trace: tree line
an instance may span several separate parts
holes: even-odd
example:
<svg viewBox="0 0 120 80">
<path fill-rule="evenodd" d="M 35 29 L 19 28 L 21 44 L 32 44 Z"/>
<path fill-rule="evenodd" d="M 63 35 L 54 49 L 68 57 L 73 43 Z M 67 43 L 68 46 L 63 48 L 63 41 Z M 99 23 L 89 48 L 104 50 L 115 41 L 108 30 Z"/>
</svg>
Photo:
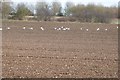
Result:
<svg viewBox="0 0 120 80">
<path fill-rule="evenodd" d="M 109 23 L 112 19 L 120 17 L 118 15 L 118 7 L 114 6 L 108 7 L 101 5 L 96 5 L 92 3 L 87 5 L 82 4 L 78 4 L 76 5 L 72 2 L 66 2 L 65 7 L 63 8 L 60 2 L 52 2 L 51 4 L 46 2 L 37 2 L 36 5 L 27 6 L 25 3 L 20 3 L 16 5 L 18 6 L 14 8 L 14 3 L 12 2 L 2 2 L 2 18 L 5 19 L 11 19 L 20 20 L 24 20 L 26 16 L 33 16 L 32 19 L 35 20 L 41 21 L 41 20 L 45 21 L 49 21 L 54 20 L 57 18 L 55 17 L 60 17 L 56 20 L 61 21 L 71 21 L 88 22 L 92 22 L 90 23 L 95 22 L 93 23 L 97 22 L 104 23 Z"/>
</svg>

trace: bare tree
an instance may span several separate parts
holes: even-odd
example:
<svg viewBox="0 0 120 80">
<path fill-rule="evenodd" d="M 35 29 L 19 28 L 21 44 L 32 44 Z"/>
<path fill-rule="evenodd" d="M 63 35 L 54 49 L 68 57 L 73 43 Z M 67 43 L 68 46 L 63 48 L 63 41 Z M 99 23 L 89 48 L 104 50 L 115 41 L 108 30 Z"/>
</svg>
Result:
<svg viewBox="0 0 120 80">
<path fill-rule="evenodd" d="M 50 10 L 49 5 L 45 2 L 37 2 L 36 7 L 36 12 L 37 18 L 38 20 L 42 20 L 47 21 L 45 20 L 50 20 L 51 13 Z"/>
<path fill-rule="evenodd" d="M 72 2 L 66 2 L 65 7 L 65 14 L 66 16 L 70 16 L 72 13 L 71 12 L 71 8 L 75 6 L 76 5 Z"/>
<path fill-rule="evenodd" d="M 11 2 L 2 2 L 2 17 L 3 19 L 7 19 L 8 18 L 11 11 L 12 11 Z"/>
<path fill-rule="evenodd" d="M 61 5 L 61 3 L 59 2 L 52 2 L 52 7 L 51 8 L 53 17 L 54 16 L 60 13 Z"/>
<path fill-rule="evenodd" d="M 72 3 L 69 3 L 70 2 L 66 3 L 66 9 L 65 13 L 66 11 L 66 16 L 67 16 L 72 19 L 73 18 L 74 18 L 78 21 L 83 22 L 97 22 L 106 23 L 110 22 L 110 20 L 116 17 L 117 17 L 117 11 L 116 13 L 117 9 L 116 7 L 106 7 L 102 5 L 98 5 L 92 4 L 91 3 L 87 5 L 86 6 L 82 4 L 72 5 Z M 71 4 L 71 6 L 69 5 Z"/>
</svg>

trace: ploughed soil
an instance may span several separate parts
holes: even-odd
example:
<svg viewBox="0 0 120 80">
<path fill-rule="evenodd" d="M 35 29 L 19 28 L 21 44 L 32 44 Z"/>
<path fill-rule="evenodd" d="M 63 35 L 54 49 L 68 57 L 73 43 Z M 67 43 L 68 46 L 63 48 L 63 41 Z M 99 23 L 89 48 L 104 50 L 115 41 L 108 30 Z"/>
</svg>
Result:
<svg viewBox="0 0 120 80">
<path fill-rule="evenodd" d="M 117 25 L 113 24 L 98 24 L 80 23 L 76 22 L 72 23 L 66 22 L 67 23 L 57 22 L 38 22 L 16 21 L 6 21 L 1 25 L 3 25 L 2 36 L 2 48 L 3 52 L 2 55 L 2 77 L 9 78 L 13 78 L 11 77 L 18 78 L 117 78 L 118 70 L 118 32 Z M 71 28 L 69 29 L 71 30 L 63 31 L 64 30 L 58 31 L 53 28 L 57 27 L 58 28 L 62 26 Z M 45 30 L 43 31 L 40 29 L 41 25 Z M 26 27 L 25 31 L 21 28 Z M 30 28 L 33 27 L 33 30 L 27 29 Z M 96 28 L 100 28 L 99 32 Z M 9 27 L 11 28 L 9 29 L 5 29 Z M 88 31 L 85 30 L 88 29 Z M 107 29 L 107 31 L 104 30 Z"/>
</svg>

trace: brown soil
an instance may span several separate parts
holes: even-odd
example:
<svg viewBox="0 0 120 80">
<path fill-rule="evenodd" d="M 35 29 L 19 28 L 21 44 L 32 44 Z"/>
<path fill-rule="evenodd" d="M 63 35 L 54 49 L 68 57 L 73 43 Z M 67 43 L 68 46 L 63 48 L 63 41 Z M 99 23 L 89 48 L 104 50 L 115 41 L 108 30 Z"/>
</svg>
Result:
<svg viewBox="0 0 120 80">
<path fill-rule="evenodd" d="M 97 24 L 69 23 L 47 22 L 25 22 L 15 21 L 11 21 L 9 22 L 3 22 L 2 43 L 3 54 L 2 55 L 2 72 L 3 70 L 2 76 L 5 77 L 10 78 L 12 77 L 17 78 L 21 77 L 28 78 L 81 78 L 117 78 L 118 66 L 118 32 L 117 25 L 109 24 Z M 59 26 L 69 27 L 72 29 L 69 31 L 58 31 L 54 30 L 54 27 L 61 27 Z M 24 26 L 28 28 L 32 27 L 35 29 L 31 30 L 27 29 L 24 30 L 22 29 Z M 45 28 L 43 32 L 40 28 L 41 26 Z M 12 28 L 9 30 L 5 29 L 8 27 Z M 100 31 L 95 30 L 99 27 Z M 86 30 L 84 30 L 88 28 L 89 29 L 88 33 Z M 80 29 L 82 26 L 83 30 L 81 31 Z M 107 28 L 108 29 L 107 31 L 103 30 Z"/>
</svg>

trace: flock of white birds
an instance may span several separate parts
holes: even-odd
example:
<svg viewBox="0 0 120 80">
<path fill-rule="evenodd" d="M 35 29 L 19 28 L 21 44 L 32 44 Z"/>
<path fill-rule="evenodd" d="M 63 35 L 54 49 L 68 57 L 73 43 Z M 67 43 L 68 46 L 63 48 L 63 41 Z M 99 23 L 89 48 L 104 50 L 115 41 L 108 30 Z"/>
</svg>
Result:
<svg viewBox="0 0 120 80">
<path fill-rule="evenodd" d="M 53 28 L 58 31 L 63 30 L 63 31 L 70 30 L 70 28 L 61 26 L 62 27 L 56 28 L 57 27 Z"/>
<path fill-rule="evenodd" d="M 55 26 L 54 30 L 61 31 L 62 30 L 63 31 L 67 31 L 72 30 L 68 27 L 63 27 L 63 26 L 56 28 Z M 23 30 L 28 29 L 33 30 L 35 28 L 32 27 L 28 28 L 24 27 L 22 28 Z M 46 30 L 42 27 L 39 28 L 43 31 Z M 9 30 L 12 28 L 8 27 L 5 29 Z M 97 28 L 97 31 L 101 30 L 99 29 L 101 28 Z M 0 28 L 0 32 L 1 31 L 4 29 Z M 88 27 L 87 29 L 84 30 L 89 31 Z M 80 30 L 83 30 L 83 28 L 80 28 Z M 108 28 L 104 29 L 106 31 L 109 29 L 106 29 Z M 116 28 L 118 29 L 118 25 Z"/>
</svg>

